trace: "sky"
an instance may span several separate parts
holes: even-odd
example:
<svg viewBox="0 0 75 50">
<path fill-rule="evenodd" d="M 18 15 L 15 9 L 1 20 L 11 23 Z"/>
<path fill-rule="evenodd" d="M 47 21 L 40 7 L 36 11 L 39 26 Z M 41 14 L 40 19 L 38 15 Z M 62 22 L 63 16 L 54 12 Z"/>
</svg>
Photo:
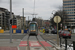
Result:
<svg viewBox="0 0 75 50">
<path fill-rule="evenodd" d="M 56 12 L 58 10 L 62 7 L 63 3 L 63 0 L 35 0 L 35 14 L 37 14 L 36 17 L 37 18 L 41 17 L 43 20 L 49 20 L 50 18 L 50 16 L 51 18 L 53 14 L 52 13 Z M 24 7 L 24 14 L 26 15 L 23 15 L 27 18 L 25 19 L 28 20 L 28 15 L 30 20 L 34 17 L 30 14 L 33 14 L 34 10 L 34 0 L 12 0 L 12 13 L 13 11 L 15 15 L 21 15 L 22 17 L 22 10 Z M 10 0 L 0 0 L 0 7 L 2 7 L 8 9 L 10 12 Z"/>
</svg>

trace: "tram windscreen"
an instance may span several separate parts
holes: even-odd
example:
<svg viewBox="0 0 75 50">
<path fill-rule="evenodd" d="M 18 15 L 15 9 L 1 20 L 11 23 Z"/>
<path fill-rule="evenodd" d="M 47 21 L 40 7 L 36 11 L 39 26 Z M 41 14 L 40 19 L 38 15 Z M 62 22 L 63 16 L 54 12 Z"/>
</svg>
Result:
<svg viewBox="0 0 75 50">
<path fill-rule="evenodd" d="M 36 24 L 30 24 L 30 30 L 36 30 Z"/>
</svg>

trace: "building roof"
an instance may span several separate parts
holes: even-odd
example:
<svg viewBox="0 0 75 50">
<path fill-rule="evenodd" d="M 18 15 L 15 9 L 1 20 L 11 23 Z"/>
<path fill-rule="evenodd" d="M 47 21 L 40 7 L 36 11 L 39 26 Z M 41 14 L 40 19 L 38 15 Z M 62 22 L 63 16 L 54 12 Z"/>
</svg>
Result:
<svg viewBox="0 0 75 50">
<path fill-rule="evenodd" d="M 1 12 L 2 11 L 6 11 L 7 9 L 0 7 Z"/>
</svg>

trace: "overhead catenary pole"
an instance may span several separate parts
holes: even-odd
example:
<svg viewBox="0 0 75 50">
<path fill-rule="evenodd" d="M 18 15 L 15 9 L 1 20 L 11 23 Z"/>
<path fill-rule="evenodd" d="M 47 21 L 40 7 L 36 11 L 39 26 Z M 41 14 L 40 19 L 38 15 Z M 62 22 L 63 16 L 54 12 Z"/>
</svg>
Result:
<svg viewBox="0 0 75 50">
<path fill-rule="evenodd" d="M 33 15 L 34 13 L 33 17 L 34 19 L 35 15 L 35 0 L 34 1 L 34 8 Z"/>
<path fill-rule="evenodd" d="M 12 17 L 12 0 L 10 0 L 10 17 L 9 21 L 10 29 L 10 43 L 12 43 L 12 30 L 11 26 L 13 25 L 10 24 L 10 20 Z"/>
<path fill-rule="evenodd" d="M 24 7 L 23 9 L 23 31 L 24 29 Z"/>
</svg>

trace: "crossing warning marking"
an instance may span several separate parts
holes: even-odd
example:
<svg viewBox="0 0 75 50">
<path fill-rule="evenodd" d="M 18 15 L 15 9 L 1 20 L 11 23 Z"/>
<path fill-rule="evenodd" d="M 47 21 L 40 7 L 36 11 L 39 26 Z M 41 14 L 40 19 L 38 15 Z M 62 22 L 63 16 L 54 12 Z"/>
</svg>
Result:
<svg viewBox="0 0 75 50">
<path fill-rule="evenodd" d="M 32 47 L 41 47 L 41 44 L 37 41 L 29 41 L 29 46 Z M 19 47 L 26 46 L 27 46 L 27 41 L 21 41 L 19 45 Z M 46 47 L 52 47 L 50 44 L 44 41 L 40 41 L 42 44 L 43 45 Z"/>
<path fill-rule="evenodd" d="M 19 45 L 19 47 L 26 46 L 27 46 L 27 41 L 21 41 Z"/>
<path fill-rule="evenodd" d="M 42 44 L 46 47 L 52 47 L 50 44 L 44 41 L 41 41 Z"/>
<path fill-rule="evenodd" d="M 38 41 L 30 41 L 29 44 L 31 47 L 40 47 L 41 46 Z"/>
</svg>

